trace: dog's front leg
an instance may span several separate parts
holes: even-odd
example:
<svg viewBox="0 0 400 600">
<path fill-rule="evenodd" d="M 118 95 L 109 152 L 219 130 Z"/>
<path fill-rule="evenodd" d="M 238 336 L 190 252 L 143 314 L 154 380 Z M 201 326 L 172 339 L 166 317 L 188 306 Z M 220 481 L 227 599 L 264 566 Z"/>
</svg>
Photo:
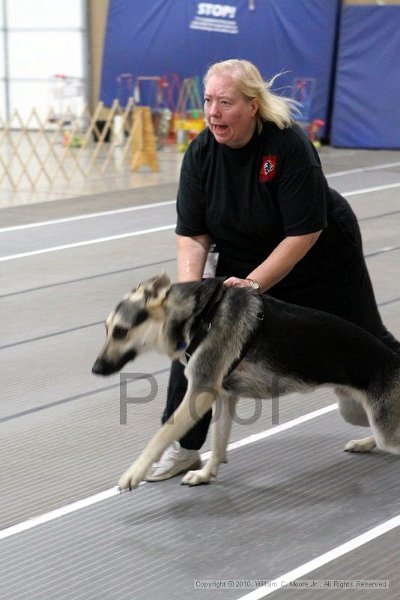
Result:
<svg viewBox="0 0 400 600">
<path fill-rule="evenodd" d="M 172 442 L 180 439 L 196 422 L 200 420 L 211 407 L 215 399 L 215 393 L 210 387 L 210 390 L 200 392 L 188 391 L 179 407 L 151 440 L 139 457 L 120 478 L 118 485 L 121 490 L 136 488 L 144 478 L 147 472 L 155 461 L 158 461 L 164 451 Z"/>
<path fill-rule="evenodd" d="M 218 472 L 219 465 L 226 462 L 226 450 L 230 434 L 237 398 L 229 396 L 221 396 L 213 406 L 212 443 L 212 448 L 211 455 L 205 465 L 201 469 L 187 472 L 182 479 L 181 484 L 192 486 L 209 483 L 212 477 L 216 477 Z"/>
</svg>

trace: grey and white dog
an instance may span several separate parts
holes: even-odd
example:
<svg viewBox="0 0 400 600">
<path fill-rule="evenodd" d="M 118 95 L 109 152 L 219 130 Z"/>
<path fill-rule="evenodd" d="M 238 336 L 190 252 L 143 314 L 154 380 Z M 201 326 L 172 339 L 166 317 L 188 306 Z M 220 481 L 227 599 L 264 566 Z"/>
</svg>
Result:
<svg viewBox="0 0 400 600">
<path fill-rule="evenodd" d="M 295 392 L 302 392 L 321 386 L 332 386 L 338 398 L 340 413 L 348 423 L 371 427 L 372 435 L 363 439 L 350 441 L 344 450 L 355 452 L 367 452 L 376 447 L 400 455 L 400 358 L 378 340 L 363 329 L 335 316 L 319 311 L 284 303 L 249 288 L 224 287 L 222 279 L 208 279 L 202 282 L 172 284 L 164 273 L 141 283 L 124 298 L 106 320 L 107 336 L 105 344 L 92 369 L 95 374 L 107 375 L 119 371 L 126 363 L 147 350 L 157 350 L 186 364 L 185 373 L 188 380 L 188 390 L 180 406 L 150 441 L 139 457 L 119 479 L 120 490 L 136 488 L 151 466 L 172 442 L 180 439 L 218 400 L 220 415 L 213 421 L 211 457 L 201 469 L 187 472 L 181 483 L 192 485 L 207 483 L 216 475 L 220 463 L 226 462 L 226 450 L 236 401 L 240 396 L 260 399 Z"/>
</svg>

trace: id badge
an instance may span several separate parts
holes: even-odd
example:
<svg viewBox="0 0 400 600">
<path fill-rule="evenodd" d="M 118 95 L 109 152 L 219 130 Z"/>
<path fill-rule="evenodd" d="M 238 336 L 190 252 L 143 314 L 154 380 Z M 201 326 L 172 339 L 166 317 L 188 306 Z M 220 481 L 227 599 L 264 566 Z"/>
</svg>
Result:
<svg viewBox="0 0 400 600">
<path fill-rule="evenodd" d="M 203 279 L 206 278 L 211 278 L 215 277 L 219 256 L 217 249 L 215 244 L 211 244 L 207 257 L 206 263 L 204 269 L 203 275 Z"/>
</svg>

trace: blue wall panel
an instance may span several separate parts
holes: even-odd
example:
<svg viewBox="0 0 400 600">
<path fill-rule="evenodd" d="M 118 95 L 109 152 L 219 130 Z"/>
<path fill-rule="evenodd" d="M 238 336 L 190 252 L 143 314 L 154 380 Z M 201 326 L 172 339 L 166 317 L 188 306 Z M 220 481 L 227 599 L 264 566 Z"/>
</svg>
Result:
<svg viewBox="0 0 400 600">
<path fill-rule="evenodd" d="M 342 11 L 340 31 L 338 60 L 331 133 L 331 144 L 342 147 L 385 148 L 400 148 L 400 6 L 345 6 Z"/>
<path fill-rule="evenodd" d="M 181 78 L 203 75 L 208 65 L 216 61 L 231 58 L 246 58 L 257 64 L 264 77 L 269 78 L 279 72 L 285 72 L 274 85 L 284 95 L 293 96 L 293 83 L 296 78 L 312 84 L 312 100 L 309 113 L 305 117 L 327 119 L 339 0 L 255 0 L 255 11 L 249 11 L 249 0 L 229 0 L 217 2 L 201 2 L 194 0 L 110 0 L 104 52 L 101 91 L 101 98 L 108 107 L 119 94 L 116 78 L 120 73 L 131 73 L 134 77 L 175 73 Z"/>
</svg>

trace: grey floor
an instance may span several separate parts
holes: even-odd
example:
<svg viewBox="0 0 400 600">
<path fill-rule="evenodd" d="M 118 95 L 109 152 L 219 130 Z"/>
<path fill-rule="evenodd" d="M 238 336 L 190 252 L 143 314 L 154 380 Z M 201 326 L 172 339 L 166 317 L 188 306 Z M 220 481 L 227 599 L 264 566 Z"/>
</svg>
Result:
<svg viewBox="0 0 400 600">
<path fill-rule="evenodd" d="M 155 354 L 142 357 L 124 372 L 151 374 L 158 385 L 157 397 L 150 402 L 134 402 L 148 393 L 148 382 L 144 379 L 128 384 L 127 424 L 121 424 L 119 375 L 104 379 L 92 377 L 91 366 L 104 339 L 104 318 L 123 294 L 139 281 L 164 269 L 173 277 L 176 171 L 169 182 L 167 175 L 159 185 L 102 193 L 54 201 L 0 209 L 0 254 L 1 384 L 0 600 L 155 599 L 219 598 L 225 600 L 253 599 L 273 594 L 278 598 L 398 598 L 400 594 L 400 547 L 396 517 L 400 515 L 399 458 L 377 451 L 365 456 L 342 453 L 347 440 L 365 435 L 365 431 L 342 422 L 334 406 L 334 395 L 326 389 L 306 396 L 291 395 L 274 406 L 266 400 L 258 413 L 253 401 L 241 401 L 231 441 L 246 441 L 230 451 L 229 462 L 211 485 L 188 489 L 179 485 L 179 478 L 158 484 L 144 484 L 131 494 L 116 495 L 115 486 L 121 472 L 132 462 L 157 427 L 163 407 L 168 376 L 168 360 Z M 361 223 L 365 253 L 383 318 L 391 331 L 400 338 L 400 152 L 322 149 L 321 156 L 331 186 L 346 194 Z M 288 576 L 298 583 L 285 588 L 271 582 L 284 580 Z M 374 580 L 379 587 L 361 587 L 366 580 Z M 376 527 L 377 534 L 356 540 Z M 354 548 L 345 550 L 343 544 L 354 540 Z M 70 504 L 89 498 L 82 506 Z M 270 582 L 262 591 L 258 585 Z"/>
</svg>

